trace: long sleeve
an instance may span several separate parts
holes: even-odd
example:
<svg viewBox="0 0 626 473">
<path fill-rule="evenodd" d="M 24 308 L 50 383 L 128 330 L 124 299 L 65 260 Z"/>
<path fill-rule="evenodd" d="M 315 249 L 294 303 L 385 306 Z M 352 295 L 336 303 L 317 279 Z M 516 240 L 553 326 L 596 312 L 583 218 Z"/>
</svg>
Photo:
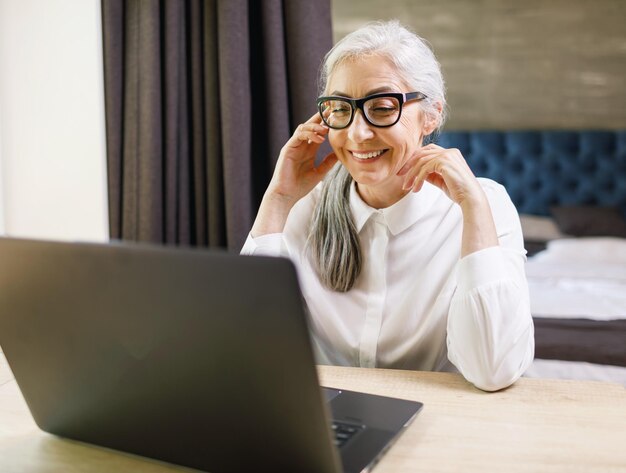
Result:
<svg viewBox="0 0 626 473">
<path fill-rule="evenodd" d="M 491 195 L 490 202 L 498 230 L 500 246 L 486 249 L 473 253 L 461 259 L 457 266 L 457 288 L 451 302 L 447 325 L 448 358 L 467 379 L 480 389 L 492 391 L 507 387 L 518 379 L 532 362 L 534 355 L 534 331 L 524 267 L 526 258 L 523 248 L 521 230 L 516 212 L 510 199 Z"/>
<path fill-rule="evenodd" d="M 525 257 L 518 215 L 504 188 L 492 181 L 480 180 L 492 208 L 500 245 L 460 258 L 462 223 L 461 210 L 439 188 L 426 183 L 419 193 L 410 193 L 388 209 L 372 209 L 361 200 L 353 183 L 350 192 L 351 213 L 359 236 L 363 258 L 363 269 L 353 288 L 347 292 L 336 292 L 324 287 L 307 250 L 308 232 L 321 188 L 317 188 L 295 205 L 289 215 L 283 232 L 248 238 L 240 253 L 250 255 L 288 256 L 297 267 L 304 298 L 311 315 L 309 321 L 318 362 L 340 365 L 403 369 L 455 371 L 454 366 L 472 383 L 483 390 L 496 390 L 509 385 L 521 375 L 533 358 L 534 338 L 524 271 Z"/>
<path fill-rule="evenodd" d="M 249 234 L 239 254 L 246 255 L 280 256 L 288 257 L 288 253 L 282 233 L 276 233 L 259 236 L 255 238 Z"/>
</svg>

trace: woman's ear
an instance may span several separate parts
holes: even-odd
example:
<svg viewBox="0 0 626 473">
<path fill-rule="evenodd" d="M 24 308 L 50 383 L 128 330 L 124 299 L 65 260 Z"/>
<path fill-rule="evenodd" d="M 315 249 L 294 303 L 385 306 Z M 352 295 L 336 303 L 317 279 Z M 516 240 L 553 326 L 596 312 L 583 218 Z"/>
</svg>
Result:
<svg viewBox="0 0 626 473">
<path fill-rule="evenodd" d="M 427 136 L 434 132 L 439 126 L 441 123 L 442 112 L 443 108 L 441 102 L 434 102 L 434 108 L 436 109 L 436 113 L 431 113 L 425 114 L 425 120 L 423 126 L 423 132 L 424 136 Z"/>
</svg>

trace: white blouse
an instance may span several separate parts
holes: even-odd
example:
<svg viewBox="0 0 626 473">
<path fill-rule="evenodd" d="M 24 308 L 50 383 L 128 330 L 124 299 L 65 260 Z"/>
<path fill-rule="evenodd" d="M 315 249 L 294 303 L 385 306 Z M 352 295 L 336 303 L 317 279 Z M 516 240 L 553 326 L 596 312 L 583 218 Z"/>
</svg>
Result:
<svg viewBox="0 0 626 473">
<path fill-rule="evenodd" d="M 479 179 L 489 201 L 501 246 L 484 249 L 461 258 L 462 215 L 460 208 L 435 186 L 426 183 L 418 193 L 411 192 L 391 207 L 379 210 L 369 207 L 360 197 L 353 182 L 350 194 L 350 206 L 359 236 L 363 255 L 362 271 L 351 291 L 343 293 L 332 291 L 322 285 L 309 258 L 306 245 L 311 217 L 321 191 L 321 184 L 293 207 L 288 217 L 283 233 L 248 238 L 240 253 L 289 257 L 297 267 L 301 286 L 311 317 L 310 325 L 318 362 L 324 364 L 437 371 L 460 371 L 467 380 L 483 390 L 496 390 L 510 385 L 524 373 L 534 357 L 534 333 L 524 266 L 526 260 L 519 217 L 505 189 L 491 180 Z"/>
</svg>

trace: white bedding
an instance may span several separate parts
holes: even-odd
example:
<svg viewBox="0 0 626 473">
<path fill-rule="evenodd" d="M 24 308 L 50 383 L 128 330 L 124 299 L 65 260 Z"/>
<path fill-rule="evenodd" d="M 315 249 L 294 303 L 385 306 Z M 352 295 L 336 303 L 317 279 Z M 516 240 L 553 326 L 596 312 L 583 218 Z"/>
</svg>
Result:
<svg viewBox="0 0 626 473">
<path fill-rule="evenodd" d="M 626 387 L 626 368 L 618 366 L 604 365 L 582 362 L 555 360 L 535 359 L 524 375 L 525 377 L 536 378 L 565 379 L 569 379 L 610 382 L 622 384 Z"/>
<path fill-rule="evenodd" d="M 588 237 L 552 240 L 548 244 L 547 249 L 529 258 L 526 267 L 531 303 L 531 311 L 534 317 L 565 318 L 581 318 L 599 321 L 626 319 L 626 239 L 603 237 Z M 524 375 L 530 377 L 606 381 L 619 383 L 626 386 L 626 367 L 579 362 L 541 359 L 536 359 Z"/>
<path fill-rule="evenodd" d="M 569 318 L 583 318 L 595 320 L 613 320 L 626 318 L 626 239 L 607 237 L 560 239 L 549 242 L 547 249 L 529 258 L 526 267 L 530 296 L 532 314 L 536 317 Z"/>
</svg>

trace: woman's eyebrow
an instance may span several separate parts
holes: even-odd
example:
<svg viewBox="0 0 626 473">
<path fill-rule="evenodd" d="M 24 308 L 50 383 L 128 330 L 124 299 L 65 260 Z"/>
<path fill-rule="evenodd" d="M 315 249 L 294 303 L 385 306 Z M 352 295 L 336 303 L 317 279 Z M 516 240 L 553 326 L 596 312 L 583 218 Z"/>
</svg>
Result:
<svg viewBox="0 0 626 473">
<path fill-rule="evenodd" d="M 368 91 L 366 95 L 367 96 L 385 92 L 395 92 L 396 90 L 388 86 L 383 86 Z"/>
<path fill-rule="evenodd" d="M 383 86 L 368 91 L 364 96 L 368 96 L 373 95 L 378 93 L 389 92 L 393 92 L 397 91 L 395 89 L 388 86 Z M 330 94 L 334 96 L 349 97 L 349 94 L 346 93 L 341 91 L 335 90 Z"/>
</svg>

